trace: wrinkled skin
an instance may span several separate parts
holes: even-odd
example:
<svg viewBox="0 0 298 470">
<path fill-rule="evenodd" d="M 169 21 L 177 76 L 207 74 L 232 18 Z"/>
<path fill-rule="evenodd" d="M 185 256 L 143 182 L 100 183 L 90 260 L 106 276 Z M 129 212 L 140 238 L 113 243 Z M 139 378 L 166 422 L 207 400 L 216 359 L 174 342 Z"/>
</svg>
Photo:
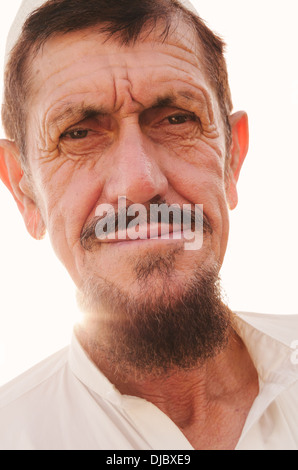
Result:
<svg viewBox="0 0 298 470">
<path fill-rule="evenodd" d="M 149 295 L 143 284 L 137 280 L 135 268 L 138 261 L 157 256 L 173 257 L 169 291 L 174 298 L 187 280 L 192 276 L 196 266 L 220 268 L 226 251 L 229 228 L 228 208 L 233 209 L 237 204 L 236 182 L 248 147 L 247 115 L 242 112 L 230 116 L 233 140 L 231 149 L 225 149 L 225 133 L 217 100 L 204 71 L 201 51 L 193 34 L 183 25 L 179 25 L 179 37 L 172 33 L 164 43 L 157 40 L 156 31 L 131 46 L 122 46 L 94 31 L 78 32 L 48 40 L 33 62 L 31 73 L 33 86 L 28 100 L 27 143 L 31 181 L 22 171 L 17 146 L 7 141 L 1 141 L 0 176 L 13 194 L 31 235 L 39 239 L 47 229 L 56 253 L 80 290 L 89 279 L 100 288 L 110 283 L 133 298 L 139 299 Z M 234 448 L 256 392 L 256 375 L 248 355 L 241 342 L 233 341 L 227 351 L 222 354 L 213 368 L 182 377 L 178 375 L 160 383 L 126 384 L 120 391 L 146 397 L 154 402 L 172 418 L 196 447 L 208 448 L 211 441 L 213 448 Z M 184 251 L 183 240 L 149 240 L 102 243 L 96 250 L 88 251 L 81 246 L 80 237 L 83 227 L 94 217 L 97 205 L 107 203 L 116 206 L 120 195 L 125 196 L 130 203 L 148 204 L 151 199 L 158 196 L 170 204 L 202 204 L 213 231 L 205 236 L 202 248 L 197 251 Z M 154 289 L 156 295 L 161 295 L 169 281 L 161 272 L 153 270 L 150 278 L 146 280 Z M 219 381 L 232 402 L 211 399 L 210 390 L 216 390 Z M 213 429 L 214 417 L 221 417 L 222 428 Z M 225 158 L 230 155 L 228 170 L 225 176 Z M 187 387 L 187 401 L 181 399 Z M 235 414 L 241 410 L 241 419 Z M 216 441 L 211 439 L 213 434 L 217 436 Z M 247 394 L 241 393 L 244 386 Z"/>
<path fill-rule="evenodd" d="M 136 253 L 142 256 L 149 250 L 170 250 L 172 242 L 131 242 L 120 245 L 106 243 L 98 253 L 87 253 L 82 249 L 79 239 L 84 224 L 93 217 L 97 206 L 103 203 L 117 204 L 118 195 L 124 195 L 133 203 L 146 203 L 158 194 L 169 203 L 201 203 L 213 229 L 212 239 L 206 239 L 202 251 L 188 253 L 182 249 L 176 260 L 176 269 L 182 279 L 190 275 L 195 262 L 222 263 L 228 238 L 228 202 L 233 189 L 227 192 L 224 176 L 225 146 L 224 131 L 220 114 L 214 94 L 206 79 L 193 36 L 187 33 L 183 39 L 171 38 L 164 44 L 154 43 L 151 36 L 132 47 L 119 47 L 116 43 L 108 42 L 104 46 L 98 33 L 80 32 L 63 37 L 50 40 L 34 62 L 32 74 L 34 78 L 34 89 L 30 102 L 30 113 L 27 125 L 29 158 L 40 213 L 58 257 L 62 260 L 78 287 L 87 276 L 103 277 L 124 289 L 138 292 L 138 287 L 131 282 L 133 276 L 128 257 Z M 80 105 L 97 109 L 103 113 L 82 121 L 78 115 Z M 71 131 L 77 129 L 88 130 L 88 135 L 74 140 Z M 185 116 L 180 124 L 169 123 L 168 116 Z"/>
</svg>

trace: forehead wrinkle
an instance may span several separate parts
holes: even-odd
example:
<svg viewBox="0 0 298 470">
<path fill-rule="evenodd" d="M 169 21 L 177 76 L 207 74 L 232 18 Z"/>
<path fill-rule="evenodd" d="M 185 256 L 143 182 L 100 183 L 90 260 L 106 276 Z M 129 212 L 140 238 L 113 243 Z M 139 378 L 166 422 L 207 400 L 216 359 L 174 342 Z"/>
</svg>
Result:
<svg viewBox="0 0 298 470">
<path fill-rule="evenodd" d="M 119 64 L 119 55 L 121 55 L 123 59 L 131 56 L 135 58 L 139 53 L 145 53 L 153 49 L 142 48 L 142 42 L 137 42 L 136 46 L 127 46 L 124 48 L 117 48 L 117 50 L 104 50 L 106 45 L 102 44 L 103 50 L 89 54 L 90 59 L 94 59 L 95 63 L 99 56 L 101 59 L 105 58 L 109 60 L 107 65 L 100 64 L 99 69 L 101 73 L 104 69 L 124 67 L 129 69 L 130 67 L 129 63 L 123 64 Z M 201 69 L 204 61 L 199 60 L 199 56 L 198 52 L 186 47 L 182 42 L 177 40 L 179 42 L 172 42 L 168 41 L 164 43 L 157 42 L 155 45 L 153 40 L 154 46 L 161 46 L 161 49 L 156 50 L 157 55 L 168 55 L 180 62 L 186 62 L 195 67 Z M 51 70 L 47 76 L 47 80 L 51 80 L 53 77 L 63 75 L 67 65 L 63 65 L 56 70 Z M 42 50 L 33 62 L 33 69 L 31 73 L 36 78 L 38 74 L 36 73 L 36 60 L 44 60 L 48 52 Z M 186 69 L 181 65 L 175 64 L 175 69 L 182 72 Z M 51 51 L 52 55 L 59 54 L 60 52 L 61 44 L 60 47 L 53 51 Z M 55 45 L 51 43 L 53 39 L 49 39 L 47 42 L 50 48 Z M 77 33 L 69 33 L 66 35 L 62 36 L 64 42 L 67 38 L 65 37 Z M 148 65 L 151 66 L 158 66 L 157 62 Z M 63 85 L 65 79 L 63 78 L 59 85 Z M 115 56 L 115 63 L 111 62 L 110 61 Z M 166 46 L 171 50 L 162 50 Z M 39 72 L 42 67 L 38 67 L 37 72 Z M 141 65 L 139 60 L 138 62 L 138 67 Z M 165 65 L 164 60 L 161 66 Z M 95 34 L 91 32 L 90 36 Z M 71 41 L 69 45 L 73 45 Z M 34 93 L 34 89 L 30 91 Z M 35 75 L 33 72 L 35 68 Z"/>
<path fill-rule="evenodd" d="M 182 36 L 175 33 L 173 37 L 169 36 L 165 42 L 161 41 L 150 34 L 145 40 L 140 39 L 133 45 L 119 45 L 116 40 L 110 40 L 107 44 L 106 40 L 107 36 L 90 27 L 78 41 L 88 43 L 88 35 L 92 39 L 95 35 L 103 40 L 98 42 L 102 49 L 90 54 L 90 58 L 95 59 L 99 56 L 111 58 L 116 57 L 115 65 L 119 65 L 119 55 L 126 56 L 134 56 L 135 54 L 147 52 L 156 47 L 161 49 L 156 52 L 167 55 L 169 54 L 174 58 L 188 61 L 194 65 L 198 65 L 199 56 L 201 51 L 198 42 L 195 38 L 195 34 L 191 33 L 192 41 L 184 34 Z M 66 48 L 78 43 L 76 37 L 84 32 L 83 30 L 59 34 L 57 34 L 53 37 L 48 38 L 43 47 L 36 56 L 33 62 L 33 66 L 36 60 L 42 59 L 50 53 L 50 57 L 56 53 L 58 54 Z M 63 70 L 65 66 L 61 66 L 58 72 Z M 164 51 L 165 46 L 171 49 Z M 185 41 L 189 43 L 188 46 Z"/>
<path fill-rule="evenodd" d="M 172 47 L 176 49 L 181 50 L 182 54 L 174 54 L 173 52 L 158 50 L 157 55 L 162 54 L 169 55 L 173 59 L 178 60 L 178 63 L 173 64 L 164 62 L 162 63 L 155 62 L 146 64 L 145 68 L 149 68 L 153 66 L 157 69 L 163 69 L 165 66 L 177 73 L 178 71 L 185 75 L 185 67 L 182 66 L 181 60 L 198 69 L 202 72 L 201 65 L 193 51 L 189 51 L 190 58 L 185 56 L 185 49 L 181 45 L 173 44 Z M 91 72 L 94 76 L 99 70 L 102 75 L 103 71 L 117 68 L 125 68 L 129 75 L 136 67 L 135 63 L 131 64 L 129 62 L 125 64 L 119 65 L 119 62 L 114 64 L 102 65 Z M 51 80 L 53 77 L 58 75 L 58 77 L 62 75 L 62 79 L 59 84 L 58 89 L 66 83 L 70 84 L 74 80 L 65 79 L 64 74 L 65 67 L 63 67 L 53 72 L 53 71 L 47 76 L 47 80 Z M 119 50 L 115 53 L 110 51 L 105 54 L 110 60 L 114 55 L 118 56 L 123 52 Z M 124 52 L 124 56 L 127 54 L 135 57 L 135 50 L 129 50 Z M 193 82 L 194 78 L 194 70 L 191 74 L 190 81 Z M 138 60 L 138 67 L 142 66 Z M 96 53 L 93 57 L 97 57 Z M 142 49 L 140 52 L 145 52 Z M 57 90 L 57 83 L 55 87 Z M 171 47 L 171 44 L 167 45 Z"/>
<path fill-rule="evenodd" d="M 194 66 L 203 65 L 203 57 L 200 57 L 200 50 L 188 49 L 183 43 L 175 42 L 156 42 L 151 40 L 146 42 L 138 41 L 134 46 L 120 46 L 116 43 L 106 44 L 103 42 L 98 44 L 98 50 L 88 51 L 89 58 L 95 61 L 99 58 L 108 60 L 108 66 L 114 66 L 118 67 L 126 64 L 126 59 L 134 58 L 141 54 L 149 53 L 153 50 L 159 55 L 169 56 L 180 61 L 185 61 Z M 48 39 L 46 43 L 47 49 L 43 48 L 33 59 L 31 64 L 32 72 L 36 74 L 40 72 L 40 61 L 51 61 L 57 63 L 57 57 L 69 47 L 76 46 L 77 44 L 87 42 L 80 39 L 69 44 L 65 42 L 67 35 L 77 34 L 76 32 L 63 35 L 60 36 L 61 43 L 57 45 L 52 43 L 53 39 Z M 64 71 L 73 61 L 71 57 L 66 61 L 64 56 L 64 62 L 59 64 L 57 70 L 51 70 L 47 78 L 49 78 Z M 119 56 L 124 60 L 123 65 L 119 61 Z M 77 59 L 84 59 L 84 54 Z M 92 41 L 92 33 L 90 41 Z M 57 40 L 57 35 L 54 39 Z"/>
<path fill-rule="evenodd" d="M 173 64 L 165 62 L 161 63 L 156 62 L 152 62 L 145 65 L 144 63 L 132 64 L 128 63 L 124 65 L 114 65 L 110 64 L 103 66 L 99 66 L 93 69 L 91 77 L 89 72 L 78 78 L 69 79 L 69 77 L 64 76 L 65 69 L 57 71 L 47 76 L 46 81 L 50 83 L 52 78 L 56 76 L 62 76 L 62 80 L 55 84 L 55 89 L 57 90 L 61 88 L 66 84 L 75 89 L 75 85 L 78 80 L 95 79 L 94 84 L 95 92 L 98 87 L 97 82 L 98 76 L 102 76 L 104 72 L 108 72 L 109 80 L 114 80 L 119 77 L 121 78 L 125 77 L 131 81 L 130 77 L 133 72 L 141 68 L 146 71 L 147 69 L 151 70 L 153 67 L 157 76 L 157 80 L 161 80 L 158 75 L 160 69 L 162 74 L 165 67 L 169 69 L 169 73 L 173 72 L 173 78 L 175 78 L 175 74 L 178 72 L 189 77 L 192 82 L 196 77 L 197 66 L 190 74 L 190 71 L 186 72 L 185 67 L 182 66 L 181 61 L 178 63 Z M 45 83 L 41 83 L 39 87 L 38 91 L 32 93 L 33 98 L 39 90 L 40 91 Z M 79 90 L 74 93 L 77 94 L 88 93 L 86 92 Z M 124 71 L 123 75 L 119 75 L 119 69 Z M 44 100 L 48 99 L 46 95 L 43 99 Z M 62 96 L 60 100 L 65 99 Z M 93 92 L 89 91 L 87 92 L 92 93 Z M 51 93 L 50 89 L 49 93 Z"/>
<path fill-rule="evenodd" d="M 81 103 L 75 104 L 65 99 L 67 95 L 58 99 L 63 104 L 56 105 L 53 111 L 53 106 L 45 113 L 44 122 L 44 132 L 48 127 L 49 132 L 59 129 L 68 120 L 76 120 L 78 122 L 89 117 L 93 117 L 97 115 L 108 114 L 108 111 L 101 106 L 95 105 L 91 102 L 87 105 Z M 160 107 L 177 103 L 177 97 L 181 97 L 190 102 L 204 101 L 209 115 L 209 122 L 213 122 L 213 111 L 212 100 L 207 89 L 198 83 L 196 83 L 196 77 L 188 74 L 188 76 L 173 77 L 174 81 L 179 81 L 186 84 L 188 89 L 175 91 L 172 86 L 169 92 L 165 91 L 165 96 L 158 96 L 151 105 L 146 100 L 149 105 L 142 107 Z M 130 83 L 130 94 L 133 94 L 134 87 L 131 81 L 130 73 L 134 68 L 127 64 L 125 68 L 128 73 L 125 80 Z M 112 77 L 111 89 L 113 90 L 115 96 L 114 100 L 116 101 L 117 92 L 116 88 L 115 77 Z M 167 67 L 172 68 L 177 72 L 177 70 L 185 73 L 185 70 L 180 69 L 177 65 L 167 64 Z M 82 94 L 80 95 L 92 94 L 91 90 L 81 91 L 74 91 L 75 95 Z M 157 78 L 160 83 L 171 81 L 169 76 L 165 81 L 160 77 Z M 140 97 L 131 96 L 135 102 L 141 104 Z M 162 68 L 162 64 L 155 64 L 156 69 Z M 194 87 L 195 91 L 190 90 Z M 66 80 L 68 84 L 70 82 Z"/>
</svg>

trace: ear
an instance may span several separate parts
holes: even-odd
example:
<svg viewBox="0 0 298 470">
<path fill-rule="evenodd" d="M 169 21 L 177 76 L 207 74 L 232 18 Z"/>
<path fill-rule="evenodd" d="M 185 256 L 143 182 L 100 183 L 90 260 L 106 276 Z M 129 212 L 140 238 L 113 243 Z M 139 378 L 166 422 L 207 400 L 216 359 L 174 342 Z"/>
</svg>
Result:
<svg viewBox="0 0 298 470">
<path fill-rule="evenodd" d="M 2 181 L 11 193 L 23 217 L 27 229 L 31 236 L 36 239 L 41 239 L 45 234 L 45 225 L 39 210 L 35 202 L 35 198 L 30 183 L 28 174 L 23 171 L 21 163 L 20 154 L 15 144 L 7 140 L 0 140 L 0 177 Z"/>
<path fill-rule="evenodd" d="M 230 158 L 227 171 L 228 176 L 227 199 L 231 210 L 237 206 L 238 200 L 237 188 L 236 187 L 241 169 L 248 151 L 249 141 L 249 136 L 248 115 L 243 111 L 239 111 L 229 117 L 232 134 L 232 144 L 230 152 Z"/>
</svg>

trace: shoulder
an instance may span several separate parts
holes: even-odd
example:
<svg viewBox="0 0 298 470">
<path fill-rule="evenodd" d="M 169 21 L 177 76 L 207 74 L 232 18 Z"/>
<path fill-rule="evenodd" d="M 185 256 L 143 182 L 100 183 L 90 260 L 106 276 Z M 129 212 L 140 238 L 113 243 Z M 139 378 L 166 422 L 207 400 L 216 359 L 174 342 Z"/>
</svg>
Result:
<svg viewBox="0 0 298 470">
<path fill-rule="evenodd" d="M 25 401 L 30 395 L 44 384 L 52 379 L 63 369 L 67 362 L 69 347 L 65 347 L 42 361 L 0 388 L 0 416 L 5 408 L 12 406 L 21 400 Z"/>
<path fill-rule="evenodd" d="M 61 439 L 61 421 L 69 411 L 68 407 L 70 399 L 69 389 L 73 388 L 73 377 L 68 366 L 69 346 L 52 355 L 7 384 L 0 388 L 0 450 L 30 450 L 47 448 L 52 445 L 59 448 L 59 439 Z"/>
</svg>

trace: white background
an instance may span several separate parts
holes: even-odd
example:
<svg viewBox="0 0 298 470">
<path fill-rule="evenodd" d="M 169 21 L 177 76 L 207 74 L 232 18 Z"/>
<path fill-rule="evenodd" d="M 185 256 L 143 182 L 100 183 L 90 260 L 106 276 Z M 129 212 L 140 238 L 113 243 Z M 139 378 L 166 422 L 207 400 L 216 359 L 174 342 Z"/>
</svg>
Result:
<svg viewBox="0 0 298 470">
<path fill-rule="evenodd" d="M 298 4 L 297 0 L 195 0 L 195 4 L 200 14 L 211 28 L 220 34 L 227 43 L 227 58 L 235 111 L 242 109 L 247 110 L 250 121 L 250 149 L 239 180 L 239 205 L 231 214 L 231 231 L 228 249 L 222 273 L 222 282 L 228 303 L 232 309 L 268 313 L 293 314 L 298 313 L 297 298 L 298 224 L 297 220 L 298 178 L 298 52 Z M 25 229 L 22 219 L 12 198 L 6 189 L 1 183 L 0 191 L 0 385 L 69 342 L 73 323 L 78 317 L 75 301 L 75 290 L 65 270 L 55 258 L 47 238 L 41 242 L 31 240 Z M 2 3 L 0 22 L 0 58 L 3 63 L 5 41 L 9 26 L 19 5 L 19 0 Z"/>
</svg>

